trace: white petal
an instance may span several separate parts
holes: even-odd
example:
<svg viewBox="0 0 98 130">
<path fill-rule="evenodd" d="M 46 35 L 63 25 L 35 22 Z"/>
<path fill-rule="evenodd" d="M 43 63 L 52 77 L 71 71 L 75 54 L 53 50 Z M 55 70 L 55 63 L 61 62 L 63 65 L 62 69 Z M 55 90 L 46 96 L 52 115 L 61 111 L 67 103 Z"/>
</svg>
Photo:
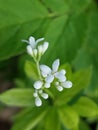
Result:
<svg viewBox="0 0 98 130">
<path fill-rule="evenodd" d="M 42 81 L 36 81 L 34 84 L 34 88 L 36 89 L 40 89 L 42 87 L 43 83 Z"/>
<path fill-rule="evenodd" d="M 36 44 L 37 44 L 45 39 L 43 38 L 38 38 L 40 39 L 36 40 Z"/>
<path fill-rule="evenodd" d="M 45 83 L 44 86 L 46 88 L 50 88 L 50 83 Z"/>
<path fill-rule="evenodd" d="M 67 81 L 66 80 L 65 74 L 64 76 L 61 72 L 57 72 L 56 74 L 55 72 L 55 77 L 61 82 Z"/>
<path fill-rule="evenodd" d="M 31 36 L 29 38 L 29 43 L 32 47 L 34 49 L 36 47 L 35 38 Z"/>
<path fill-rule="evenodd" d="M 48 66 L 44 65 L 40 65 L 40 69 L 45 75 L 46 73 L 46 75 L 51 73 L 51 70 Z"/>
<path fill-rule="evenodd" d="M 45 73 L 41 71 L 41 74 L 44 78 L 47 77 L 47 73 L 46 75 Z"/>
<path fill-rule="evenodd" d="M 54 79 L 54 76 L 52 75 L 50 75 L 46 77 L 45 81 L 48 83 L 52 83 Z"/>
<path fill-rule="evenodd" d="M 57 90 L 61 92 L 62 90 L 63 92 L 63 87 L 61 86 L 56 86 Z"/>
<path fill-rule="evenodd" d="M 33 55 L 32 47 L 29 45 L 27 47 L 27 52 L 29 55 Z"/>
<path fill-rule="evenodd" d="M 30 43 L 29 42 L 29 41 L 23 39 L 22 42 Z"/>
<path fill-rule="evenodd" d="M 47 49 L 49 45 L 49 43 L 48 42 L 44 42 L 43 47 L 43 52 L 44 54 Z"/>
<path fill-rule="evenodd" d="M 44 93 L 41 94 L 41 95 L 44 99 L 48 99 L 48 94 Z"/>
<path fill-rule="evenodd" d="M 65 88 L 71 88 L 72 86 L 72 82 L 71 81 L 67 81 L 60 84 Z"/>
<path fill-rule="evenodd" d="M 38 97 L 36 98 L 35 99 L 35 105 L 38 107 L 42 105 L 42 102 L 40 98 Z"/>
<path fill-rule="evenodd" d="M 57 59 L 53 62 L 52 67 L 53 72 L 57 72 L 57 71 L 59 67 L 59 63 L 60 65 L 59 59 Z"/>
<path fill-rule="evenodd" d="M 43 47 L 44 46 L 40 45 L 39 44 L 38 49 L 39 54 L 41 54 L 43 51 Z"/>
<path fill-rule="evenodd" d="M 66 74 L 66 70 L 63 69 L 58 72 L 61 72 L 64 76 Z"/>
<path fill-rule="evenodd" d="M 33 52 L 34 56 L 37 57 L 37 49 L 34 49 Z"/>
</svg>

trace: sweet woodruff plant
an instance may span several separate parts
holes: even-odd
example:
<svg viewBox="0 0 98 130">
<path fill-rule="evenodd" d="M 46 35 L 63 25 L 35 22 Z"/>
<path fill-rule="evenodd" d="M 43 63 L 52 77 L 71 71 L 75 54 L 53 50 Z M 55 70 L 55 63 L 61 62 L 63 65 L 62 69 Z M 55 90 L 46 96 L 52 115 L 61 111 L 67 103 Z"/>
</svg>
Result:
<svg viewBox="0 0 98 130">
<path fill-rule="evenodd" d="M 44 41 L 44 38 L 39 38 L 41 39 L 35 40 L 35 38 L 31 36 L 30 35 L 29 40 L 22 40 L 22 41 L 27 43 L 27 48 L 26 46 L 27 52 L 34 60 L 36 64 L 37 69 L 39 77 L 39 80 L 35 81 L 33 85 L 34 89 L 34 91 L 33 95 L 35 98 L 35 105 L 38 107 L 42 105 L 42 98 L 46 100 L 47 99 L 49 98 L 48 90 L 47 92 L 46 89 L 50 89 L 51 87 L 55 87 L 55 89 L 56 89 L 60 92 L 62 92 L 64 88 L 71 88 L 72 86 L 72 82 L 67 80 L 66 74 L 66 70 L 63 69 L 59 70 L 60 62 L 60 60 L 58 59 L 55 60 L 52 65 L 52 68 L 49 67 L 49 66 L 42 64 L 40 66 L 40 60 L 42 56 L 46 51 L 48 49 L 49 43 Z M 43 40 L 43 44 L 38 44 L 41 42 L 42 43 Z"/>
</svg>

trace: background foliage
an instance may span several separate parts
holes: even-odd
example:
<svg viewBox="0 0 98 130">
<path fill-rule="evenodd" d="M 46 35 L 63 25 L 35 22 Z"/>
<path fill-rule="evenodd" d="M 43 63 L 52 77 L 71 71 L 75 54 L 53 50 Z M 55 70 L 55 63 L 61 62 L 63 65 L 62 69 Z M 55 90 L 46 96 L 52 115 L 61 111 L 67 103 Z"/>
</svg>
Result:
<svg viewBox="0 0 98 130">
<path fill-rule="evenodd" d="M 41 62 L 50 65 L 55 58 L 60 58 L 61 64 L 70 63 L 64 66 L 70 73 L 68 77 L 72 80 L 75 86 L 70 90 L 64 92 L 58 99 L 56 103 L 59 106 L 66 102 L 68 105 L 63 108 L 56 109 L 55 107 L 47 109 L 47 105 L 42 108 L 32 110 L 32 108 L 28 108 L 21 113 L 16 119 L 16 125 L 11 130 L 19 130 L 17 129 L 25 130 L 29 130 L 36 126 L 38 122 L 40 127 L 34 128 L 39 130 L 43 129 L 43 125 L 45 130 L 50 130 L 50 125 L 53 126 L 52 121 L 57 120 L 52 129 L 61 130 L 71 129 L 72 130 L 78 130 L 77 125 L 79 123 L 79 130 L 90 130 L 88 122 L 82 119 L 79 119 L 79 116 L 86 117 L 98 116 L 98 62 L 98 26 L 98 6 L 97 1 L 91 0 L 73 0 L 56 0 L 6 0 L 0 0 L 0 58 L 1 62 L 0 66 L 2 66 L 3 62 L 9 60 L 14 56 L 19 56 L 18 63 L 20 70 L 18 77 L 22 77 L 16 80 L 16 85 L 18 88 L 6 92 L 0 96 L 0 100 L 7 104 L 11 105 L 20 106 L 29 106 L 33 104 L 31 81 L 30 84 L 28 79 L 34 78 L 32 80 L 36 79 L 36 71 L 34 72 L 31 68 L 35 67 L 31 61 L 30 57 L 24 55 L 26 45 L 20 41 L 23 39 L 27 39 L 31 35 L 37 38 L 44 37 L 50 43 L 50 47 L 44 56 Z M 25 64 L 25 72 L 29 78 L 24 77 L 24 68 L 23 70 L 24 62 Z M 44 126 L 42 120 L 46 116 L 46 122 Z M 76 72 L 72 74 L 71 69 Z M 26 63 L 25 63 L 25 59 L 29 59 Z M 51 116 L 47 116 L 48 111 Z M 21 92 L 18 97 L 18 91 Z M 96 122 L 98 119 L 92 119 Z M 31 113 L 34 117 L 32 119 Z M 60 122 L 62 122 L 62 126 L 61 127 Z M 85 87 L 84 93 L 82 92 Z M 20 101 L 24 98 L 25 100 Z M 15 100 L 10 100 L 13 98 Z M 23 121 L 20 123 L 21 119 Z M 66 116 L 64 116 L 64 112 Z M 28 96 L 31 95 L 31 97 Z"/>
</svg>

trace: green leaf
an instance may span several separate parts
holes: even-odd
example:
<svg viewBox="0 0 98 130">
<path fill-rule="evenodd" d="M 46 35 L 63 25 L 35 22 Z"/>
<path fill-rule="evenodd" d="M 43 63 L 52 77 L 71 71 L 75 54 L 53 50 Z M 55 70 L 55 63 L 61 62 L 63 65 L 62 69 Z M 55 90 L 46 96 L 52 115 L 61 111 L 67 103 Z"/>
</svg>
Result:
<svg viewBox="0 0 98 130">
<path fill-rule="evenodd" d="M 24 69 L 25 67 L 25 72 L 28 77 L 34 80 L 37 80 L 39 76 L 38 77 L 38 72 L 36 66 L 33 62 L 32 60 L 32 62 L 27 60 L 26 60 L 25 65 Z"/>
<path fill-rule="evenodd" d="M 72 107 L 67 106 L 65 107 L 63 107 L 59 108 L 58 113 L 59 111 L 59 116 L 62 123 L 65 127 L 65 128 L 72 129 L 73 130 L 78 129 L 79 118 L 77 114 L 74 110 L 75 109 L 70 108 Z"/>
<path fill-rule="evenodd" d="M 1 35 L 0 41 L 1 39 L 0 45 L 0 49 L 1 53 L 0 54 L 0 58 L 1 60 L 7 58 L 11 57 L 11 56 L 19 54 L 23 52 L 25 48 L 25 44 L 21 42 L 21 40 L 26 38 L 30 35 L 34 33 L 40 26 L 40 24 L 42 24 L 44 17 L 46 17 L 48 14 L 48 12 L 44 6 L 38 0 L 34 1 L 26 0 L 27 1 L 19 0 L 9 0 L 6 2 L 2 0 L 0 0 L 0 19 L 3 19 L 1 20 L 0 21 L 0 37 Z M 7 45 L 6 49 L 4 49 L 6 45 Z M 3 48 L 3 52 L 2 50 Z"/>
<path fill-rule="evenodd" d="M 97 58 L 98 54 L 98 38 L 97 36 L 98 28 L 96 28 L 96 24 L 98 23 L 98 9 L 95 7 L 93 7 L 93 11 L 92 9 L 88 25 L 88 30 L 85 38 L 87 39 L 84 40 L 85 44 L 78 50 L 78 52 L 74 60 L 73 59 L 73 63 L 75 70 L 77 70 L 85 68 L 91 65 L 92 65 L 93 68 L 92 75 L 91 83 L 87 90 L 86 89 L 86 93 L 87 95 L 91 95 L 95 92 L 98 91 L 98 77 L 97 79 L 98 75 L 98 62 Z"/>
<path fill-rule="evenodd" d="M 90 68 L 79 71 L 73 74 L 72 79 L 71 80 L 73 84 L 72 88 L 68 89 L 64 89 L 64 91 L 58 95 L 58 99 L 57 97 L 56 102 L 58 105 L 62 105 L 72 101 L 72 103 L 76 102 L 78 95 L 80 96 L 82 91 L 84 90 L 82 89 L 84 89 L 89 85 L 91 77 L 91 69 L 92 71 L 91 66 Z"/>
<path fill-rule="evenodd" d="M 32 0 L 24 0 L 26 1 L 20 0 L 8 0 L 6 3 L 4 0 L 0 0 L 0 34 L 1 38 L 0 47 L 0 60 L 2 60 L 21 53 L 25 50 L 25 46 L 21 43 L 21 39 L 27 39 L 30 35 L 34 35 L 36 38 L 40 37 L 45 36 L 46 39 L 49 40 L 51 48 L 47 55 L 49 57 L 51 56 L 51 52 L 53 51 L 55 45 L 55 53 L 51 59 L 48 58 L 49 62 L 58 56 L 56 55 L 59 54 L 61 59 L 64 64 L 65 60 L 70 61 L 76 56 L 78 50 L 81 46 L 83 43 L 87 28 L 88 28 L 89 16 L 93 9 L 94 2 L 91 1 L 93 0 L 81 0 L 83 1 L 78 0 L 74 0 L 74 5 L 72 1 L 73 0 L 61 0 L 63 1 L 49 0 L 45 1 L 45 0 L 41 1 L 37 0 L 36 1 Z M 4 49 L 7 44 L 8 48 Z M 47 57 L 43 60 L 47 61 Z M 91 10 L 89 11 L 87 13 L 87 10 Z"/>
<path fill-rule="evenodd" d="M 89 13 L 86 13 L 86 10 L 84 9 L 89 8 L 87 7 L 91 5 L 89 4 L 86 5 L 86 1 L 83 1 L 83 2 L 82 6 L 80 3 L 81 9 L 81 11 L 78 10 L 78 15 L 76 15 L 77 9 L 78 8 L 75 8 L 75 12 L 73 10 L 71 13 L 72 8 L 70 6 L 68 10 L 69 11 L 65 11 L 65 15 L 61 15 L 59 18 L 59 16 L 53 20 L 50 24 L 49 28 L 48 28 L 46 33 L 45 36 L 48 40 L 49 38 L 50 46 L 50 50 L 45 56 L 45 62 L 52 62 L 50 61 L 54 60 L 57 57 L 59 57 L 62 61 L 63 64 L 65 61 L 69 61 L 73 60 L 76 55 L 78 50 L 82 45 L 82 44 L 86 44 L 84 42 L 84 40 L 86 36 L 86 32 L 88 28 L 88 26 L 89 16 L 91 12 L 89 10 Z M 71 3 L 67 1 L 64 3 L 68 6 L 73 5 L 72 1 Z M 76 6 L 77 7 L 79 6 L 79 4 L 77 0 L 74 1 L 77 3 Z M 52 56 L 51 53 L 53 50 L 54 54 Z M 51 57 L 48 60 L 48 61 L 47 60 L 48 57 Z M 47 1 L 44 3 L 48 3 Z M 55 46 L 55 50 L 54 52 L 54 48 Z M 61 3 L 63 3 L 62 0 Z M 52 8 L 53 5 L 51 5 Z M 85 6 L 86 8 L 83 7 Z M 59 26 L 59 31 L 58 29 Z M 52 4 L 52 2 L 50 3 Z M 64 4 L 63 6 L 65 6 Z"/>
<path fill-rule="evenodd" d="M 51 107 L 48 111 L 48 112 L 45 118 L 45 130 L 60 130 L 60 124 L 58 115 L 57 111 L 55 107 Z"/>
<path fill-rule="evenodd" d="M 22 107 L 33 106 L 34 105 L 33 90 L 31 89 L 18 89 L 14 88 L 14 89 L 9 90 L 1 94 L 0 95 L 0 101 L 10 106 L 17 106 Z"/>
<path fill-rule="evenodd" d="M 81 116 L 86 117 L 93 117 L 98 115 L 98 107 L 96 103 L 94 101 L 87 97 L 82 96 L 73 106 L 74 110 Z"/>
<path fill-rule="evenodd" d="M 31 108 L 33 107 L 29 108 L 23 111 L 16 116 L 15 124 L 13 126 L 11 130 L 30 130 L 34 128 L 41 120 L 43 120 L 44 117 L 46 113 L 46 111 L 45 107 L 41 107 L 39 108 L 35 107 Z"/>
</svg>

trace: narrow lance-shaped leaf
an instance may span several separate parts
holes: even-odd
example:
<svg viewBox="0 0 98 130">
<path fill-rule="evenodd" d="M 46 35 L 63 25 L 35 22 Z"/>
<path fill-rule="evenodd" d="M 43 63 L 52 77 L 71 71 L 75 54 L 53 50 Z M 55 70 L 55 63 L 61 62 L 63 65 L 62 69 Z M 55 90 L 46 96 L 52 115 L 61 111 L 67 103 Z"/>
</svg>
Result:
<svg viewBox="0 0 98 130">
<path fill-rule="evenodd" d="M 0 95 L 0 100 L 1 102 L 6 104 L 10 106 L 20 106 L 21 107 L 34 106 L 34 102 L 33 91 L 32 89 L 18 89 L 14 88 L 14 89 L 9 90 L 5 92 Z"/>
</svg>

